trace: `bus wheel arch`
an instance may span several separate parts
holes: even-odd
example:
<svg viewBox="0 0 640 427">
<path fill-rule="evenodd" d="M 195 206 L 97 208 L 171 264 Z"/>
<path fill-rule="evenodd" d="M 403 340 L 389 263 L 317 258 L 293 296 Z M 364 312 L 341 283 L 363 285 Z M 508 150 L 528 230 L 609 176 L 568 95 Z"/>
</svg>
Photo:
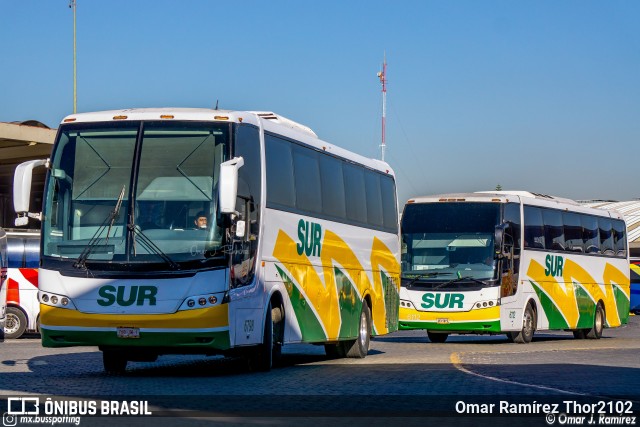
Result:
<svg viewBox="0 0 640 427">
<path fill-rule="evenodd" d="M 594 323 L 592 328 L 585 330 L 585 337 L 588 339 L 600 339 L 603 331 L 606 320 L 606 314 L 602 300 L 600 300 L 596 305 L 594 315 Z"/>
<path fill-rule="evenodd" d="M 6 309 L 6 321 L 4 330 L 6 339 L 16 339 L 22 336 L 26 332 L 28 325 L 28 317 L 24 310 L 18 306 L 12 305 L 8 305 Z"/>
</svg>

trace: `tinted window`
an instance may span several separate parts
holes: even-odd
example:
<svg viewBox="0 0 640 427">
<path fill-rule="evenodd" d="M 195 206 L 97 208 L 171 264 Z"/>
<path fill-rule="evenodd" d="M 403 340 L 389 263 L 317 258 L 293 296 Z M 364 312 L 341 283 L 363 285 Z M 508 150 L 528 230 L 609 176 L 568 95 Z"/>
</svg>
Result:
<svg viewBox="0 0 640 427">
<path fill-rule="evenodd" d="M 342 166 L 342 161 L 336 158 L 324 155 L 326 156 L 320 156 L 321 193 L 322 197 L 322 212 L 327 215 L 338 218 L 346 218 L 345 195 L 345 191 Z"/>
<path fill-rule="evenodd" d="M 564 250 L 565 246 L 564 231 L 563 227 L 562 214 L 560 211 L 549 209 L 542 209 L 545 234 L 545 248 L 551 250 Z"/>
<path fill-rule="evenodd" d="M 599 217 L 598 220 L 599 227 L 600 245 L 600 250 L 602 254 L 609 255 L 614 255 L 614 251 L 613 236 L 611 218 Z"/>
<path fill-rule="evenodd" d="M 545 243 L 544 226 L 541 209 L 536 207 L 526 206 L 524 208 L 524 219 L 525 247 L 540 249 L 545 249 Z"/>
<path fill-rule="evenodd" d="M 398 212 L 395 191 L 395 184 L 393 180 L 390 176 L 381 176 L 380 185 L 381 183 L 381 188 L 383 211 L 383 222 L 385 228 L 393 232 L 397 232 L 398 224 L 397 216 Z"/>
<path fill-rule="evenodd" d="M 624 222 L 619 220 L 613 220 L 612 222 L 614 237 L 614 243 L 615 247 L 616 255 L 620 257 L 627 257 L 627 244 L 626 227 Z"/>
<path fill-rule="evenodd" d="M 600 245 L 598 231 L 598 224 L 597 217 L 589 215 L 581 215 L 581 222 L 583 230 L 583 242 L 586 253 L 600 253 Z"/>
<path fill-rule="evenodd" d="M 509 203 L 504 205 L 504 220 L 512 225 L 510 229 L 513 236 L 514 246 L 514 255 L 516 260 L 513 265 L 514 269 L 514 273 L 519 273 L 519 262 L 518 260 L 520 255 L 521 241 L 521 224 L 520 205 L 513 203 Z"/>
<path fill-rule="evenodd" d="M 293 163 L 291 149 L 291 144 L 287 141 L 265 134 L 267 178 L 267 198 L 269 206 L 284 208 L 295 208 L 295 201 Z"/>
<path fill-rule="evenodd" d="M 365 171 L 365 180 L 366 202 L 368 224 L 372 226 L 379 227 L 383 226 L 382 200 L 380 186 L 379 174 L 372 171 Z"/>
<path fill-rule="evenodd" d="M 580 214 L 568 212 L 562 212 L 564 227 L 565 247 L 567 251 L 583 252 L 582 226 L 581 223 Z"/>
<path fill-rule="evenodd" d="M 362 223 L 367 223 L 366 202 L 365 191 L 364 170 L 349 163 L 344 163 L 343 167 L 347 204 L 346 208 L 347 218 L 350 220 Z"/>
<path fill-rule="evenodd" d="M 322 200 L 320 188 L 320 172 L 317 158 L 317 154 L 315 151 L 293 144 L 293 157 L 295 180 L 296 207 L 300 210 L 318 214 L 322 212 Z"/>
</svg>

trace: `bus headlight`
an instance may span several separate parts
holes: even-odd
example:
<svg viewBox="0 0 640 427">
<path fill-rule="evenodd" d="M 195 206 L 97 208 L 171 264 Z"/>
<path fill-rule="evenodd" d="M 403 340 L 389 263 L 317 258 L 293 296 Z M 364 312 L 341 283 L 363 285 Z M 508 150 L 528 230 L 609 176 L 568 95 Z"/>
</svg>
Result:
<svg viewBox="0 0 640 427">
<path fill-rule="evenodd" d="M 489 308 L 500 305 L 497 301 L 491 300 L 487 300 L 489 301 L 484 301 L 476 302 L 473 307 L 473 309 L 484 309 Z"/>
<path fill-rule="evenodd" d="M 416 310 L 415 309 L 415 308 L 411 301 L 405 300 L 400 300 L 400 307 L 403 308 L 408 308 Z"/>
<path fill-rule="evenodd" d="M 39 291 L 39 301 L 43 304 L 59 308 L 76 309 L 76 308 L 71 299 L 66 296 L 59 295 L 46 292 Z"/>
<path fill-rule="evenodd" d="M 224 295 L 223 293 L 217 294 L 196 295 L 185 298 L 178 311 L 198 309 L 207 308 L 214 306 L 219 305 L 221 300 Z"/>
</svg>

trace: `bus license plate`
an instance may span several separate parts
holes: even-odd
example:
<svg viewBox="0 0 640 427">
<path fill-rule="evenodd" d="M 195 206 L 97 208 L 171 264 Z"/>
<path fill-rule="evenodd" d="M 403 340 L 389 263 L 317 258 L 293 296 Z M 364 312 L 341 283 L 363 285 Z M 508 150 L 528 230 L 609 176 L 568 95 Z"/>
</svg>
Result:
<svg viewBox="0 0 640 427">
<path fill-rule="evenodd" d="M 449 319 L 447 318 L 438 318 L 437 321 L 438 324 L 449 324 Z"/>
<path fill-rule="evenodd" d="M 129 327 L 118 327 L 117 330 L 117 337 L 120 338 L 133 338 L 135 339 L 140 338 L 140 330 L 139 328 Z"/>
</svg>

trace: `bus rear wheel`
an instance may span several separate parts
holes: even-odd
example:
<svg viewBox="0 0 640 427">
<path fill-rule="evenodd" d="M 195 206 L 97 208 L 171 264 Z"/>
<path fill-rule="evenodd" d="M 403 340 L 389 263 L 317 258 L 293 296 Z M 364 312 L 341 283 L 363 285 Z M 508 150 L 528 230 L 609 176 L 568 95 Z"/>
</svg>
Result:
<svg viewBox="0 0 640 427">
<path fill-rule="evenodd" d="M 359 323 L 357 340 L 343 341 L 345 357 L 352 358 L 365 358 L 369 349 L 371 332 L 372 328 L 371 323 L 371 312 L 366 301 L 363 301 L 362 309 Z"/>
<path fill-rule="evenodd" d="M 448 333 L 444 333 L 438 332 L 427 331 L 427 333 L 429 340 L 433 343 L 444 343 L 447 339 L 449 335 Z"/>
<path fill-rule="evenodd" d="M 510 341 L 517 343 L 531 343 L 535 330 L 536 324 L 536 320 L 535 313 L 531 305 L 532 304 L 528 304 L 525 310 L 523 317 L 523 325 L 521 330 L 516 332 L 508 332 L 508 337 Z"/>
<path fill-rule="evenodd" d="M 116 374 L 120 374 L 125 372 L 128 361 L 120 352 L 107 350 L 103 350 L 103 360 L 104 370 L 108 373 Z"/>
<path fill-rule="evenodd" d="M 585 335 L 587 339 L 600 339 L 602 335 L 605 321 L 605 312 L 603 306 L 599 303 L 597 304 L 595 313 L 594 318 L 594 324 L 592 328 L 588 330 L 585 330 Z"/>
</svg>

